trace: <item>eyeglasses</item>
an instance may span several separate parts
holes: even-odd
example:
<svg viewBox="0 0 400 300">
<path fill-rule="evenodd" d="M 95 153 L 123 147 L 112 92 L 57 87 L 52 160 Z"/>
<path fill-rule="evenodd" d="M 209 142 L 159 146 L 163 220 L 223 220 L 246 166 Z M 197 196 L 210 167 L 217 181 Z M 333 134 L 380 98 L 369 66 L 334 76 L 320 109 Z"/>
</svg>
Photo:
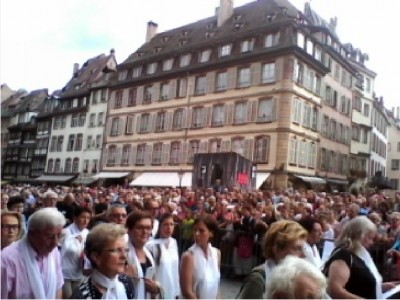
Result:
<svg viewBox="0 0 400 300">
<path fill-rule="evenodd" d="M 133 228 L 136 230 L 141 231 L 152 231 L 152 227 L 150 226 L 137 226 Z"/>
<path fill-rule="evenodd" d="M 19 230 L 19 225 L 17 224 L 1 224 L 1 229 L 8 230 L 12 230 L 16 231 Z"/>
<path fill-rule="evenodd" d="M 130 251 L 129 250 L 128 248 L 114 248 L 110 249 L 105 249 L 105 251 L 110 253 L 114 255 L 117 254 L 126 254 Z"/>
<path fill-rule="evenodd" d="M 57 239 L 55 240 L 60 240 L 62 236 L 62 233 L 58 233 L 60 234 L 50 234 L 44 235 L 44 238 L 48 240 L 52 240 Z"/>
</svg>

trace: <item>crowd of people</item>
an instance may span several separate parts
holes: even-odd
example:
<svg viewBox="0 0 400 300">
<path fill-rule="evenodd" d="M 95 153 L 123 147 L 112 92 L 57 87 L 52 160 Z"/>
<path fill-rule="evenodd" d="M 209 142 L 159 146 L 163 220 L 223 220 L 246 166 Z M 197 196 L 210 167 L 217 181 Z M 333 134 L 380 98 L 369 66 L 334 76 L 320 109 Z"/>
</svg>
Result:
<svg viewBox="0 0 400 300">
<path fill-rule="evenodd" d="M 382 192 L 370 191 L 362 193 L 316 192 L 312 190 L 279 190 L 247 191 L 219 186 L 204 189 L 178 188 L 135 188 L 127 186 L 114 186 L 108 187 L 3 185 L 1 191 L 1 298 L 94 299 L 175 299 L 179 298 L 198 299 L 215 299 L 220 297 L 220 283 L 222 275 L 242 279 L 238 299 L 286 298 L 382 298 L 384 293 L 398 286 L 400 263 L 400 192 L 388 197 Z M 325 243 L 333 244 L 329 250 Z"/>
</svg>

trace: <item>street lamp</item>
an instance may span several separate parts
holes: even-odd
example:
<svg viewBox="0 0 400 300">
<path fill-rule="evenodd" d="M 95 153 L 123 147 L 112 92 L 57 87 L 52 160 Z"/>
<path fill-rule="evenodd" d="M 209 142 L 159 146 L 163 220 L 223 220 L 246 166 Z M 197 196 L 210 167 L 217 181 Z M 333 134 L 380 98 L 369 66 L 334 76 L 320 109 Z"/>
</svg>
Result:
<svg viewBox="0 0 400 300">
<path fill-rule="evenodd" d="M 184 171 L 182 170 L 180 170 L 176 173 L 178 174 L 179 182 L 179 188 L 181 188 L 183 176 L 184 176 Z"/>
</svg>

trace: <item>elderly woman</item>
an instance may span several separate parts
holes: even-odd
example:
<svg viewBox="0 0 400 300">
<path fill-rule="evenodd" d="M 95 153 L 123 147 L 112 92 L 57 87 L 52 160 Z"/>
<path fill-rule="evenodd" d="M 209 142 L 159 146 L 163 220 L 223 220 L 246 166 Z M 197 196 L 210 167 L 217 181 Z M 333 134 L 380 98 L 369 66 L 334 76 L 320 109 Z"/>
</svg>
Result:
<svg viewBox="0 0 400 300">
<path fill-rule="evenodd" d="M 272 271 L 278 263 L 288 255 L 292 255 L 304 258 L 304 254 L 303 249 L 305 245 L 307 236 L 307 232 L 298 222 L 286 220 L 283 220 L 272 223 L 265 236 L 263 245 L 264 251 L 264 255 L 266 259 L 265 263 L 254 268 L 250 274 L 245 279 L 237 299 L 263 299 L 265 283 L 268 282 Z"/>
<path fill-rule="evenodd" d="M 95 226 L 87 236 L 85 247 L 85 254 L 89 259 L 93 268 L 92 274 L 86 278 L 82 284 L 76 289 L 72 293 L 71 299 L 134 299 L 134 288 L 133 281 L 126 275 L 122 275 L 126 270 L 127 253 L 126 244 L 124 238 L 126 231 L 121 225 L 109 223 L 104 223 Z"/>
<path fill-rule="evenodd" d="M 328 294 L 333 298 L 344 299 L 359 298 L 382 299 L 382 293 L 395 286 L 393 283 L 382 283 L 382 277 L 379 273 L 373 260 L 367 249 L 373 244 L 377 230 L 375 224 L 365 216 L 359 216 L 350 220 L 345 226 L 335 243 L 336 247 L 328 260 L 325 264 L 323 272 L 328 276 Z"/>
<path fill-rule="evenodd" d="M 1 249 L 5 248 L 12 243 L 20 238 L 23 234 L 23 223 L 22 218 L 20 214 L 16 212 L 6 211 L 1 211 Z"/>
</svg>

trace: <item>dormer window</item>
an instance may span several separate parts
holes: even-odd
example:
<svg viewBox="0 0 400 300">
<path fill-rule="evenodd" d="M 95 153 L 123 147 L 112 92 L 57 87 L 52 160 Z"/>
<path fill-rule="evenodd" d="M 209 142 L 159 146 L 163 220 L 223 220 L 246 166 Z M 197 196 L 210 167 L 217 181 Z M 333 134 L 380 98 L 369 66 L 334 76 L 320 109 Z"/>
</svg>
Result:
<svg viewBox="0 0 400 300">
<path fill-rule="evenodd" d="M 267 48 L 276 46 L 279 42 L 280 33 L 278 32 L 273 32 L 275 33 L 271 33 L 265 36 L 264 41 L 264 47 Z"/>
<path fill-rule="evenodd" d="M 242 17 L 242 15 L 235 15 L 233 19 L 234 19 L 235 22 L 240 20 Z"/>
<path fill-rule="evenodd" d="M 220 47 L 220 51 L 219 55 L 220 57 L 229 56 L 231 54 L 232 44 L 227 44 L 225 45 L 224 45 Z"/>
<path fill-rule="evenodd" d="M 147 67 L 147 74 L 151 74 L 155 73 L 157 67 L 157 63 L 155 62 L 150 64 Z"/>
<path fill-rule="evenodd" d="M 206 25 L 208 26 L 206 28 L 208 29 L 212 29 L 214 27 L 214 23 L 210 23 Z"/>
<path fill-rule="evenodd" d="M 167 71 L 172 69 L 173 64 L 173 60 L 171 57 L 170 59 L 164 60 L 163 65 L 163 71 Z"/>
<path fill-rule="evenodd" d="M 159 53 L 162 49 L 161 47 L 156 47 L 155 49 L 155 53 Z"/>
<path fill-rule="evenodd" d="M 169 37 L 162 37 L 161 42 L 164 43 L 168 41 L 169 39 Z"/>
<path fill-rule="evenodd" d="M 187 30 L 185 30 L 181 32 L 181 36 L 184 37 L 188 35 L 189 33 L 189 31 Z"/>
<path fill-rule="evenodd" d="M 118 74 L 118 80 L 121 81 L 126 80 L 127 76 L 127 70 L 122 70 L 124 71 L 120 71 Z"/>
<path fill-rule="evenodd" d="M 180 58 L 180 67 L 184 67 L 189 65 L 191 58 L 191 54 L 184 54 L 186 55 L 182 55 Z"/>
<path fill-rule="evenodd" d="M 254 43 L 254 39 L 250 39 L 242 41 L 241 46 L 241 51 L 242 53 L 246 52 L 250 52 L 253 51 Z"/>
<path fill-rule="evenodd" d="M 142 72 L 142 66 L 137 66 L 139 67 L 134 67 L 132 71 L 132 76 L 133 78 L 137 78 L 141 76 Z"/>
<path fill-rule="evenodd" d="M 137 58 L 141 57 L 145 54 L 142 52 L 137 52 L 136 55 Z"/>
<path fill-rule="evenodd" d="M 214 34 L 214 32 L 206 32 L 205 36 L 207 37 L 205 38 L 209 38 L 213 36 Z"/>
<path fill-rule="evenodd" d="M 180 46 L 183 46 L 187 44 L 187 40 L 182 40 L 179 42 Z"/>
<path fill-rule="evenodd" d="M 205 50 L 201 52 L 200 53 L 199 58 L 199 62 L 202 63 L 209 61 L 210 57 L 211 51 L 212 50 L 208 49 L 206 50 Z"/>
</svg>

